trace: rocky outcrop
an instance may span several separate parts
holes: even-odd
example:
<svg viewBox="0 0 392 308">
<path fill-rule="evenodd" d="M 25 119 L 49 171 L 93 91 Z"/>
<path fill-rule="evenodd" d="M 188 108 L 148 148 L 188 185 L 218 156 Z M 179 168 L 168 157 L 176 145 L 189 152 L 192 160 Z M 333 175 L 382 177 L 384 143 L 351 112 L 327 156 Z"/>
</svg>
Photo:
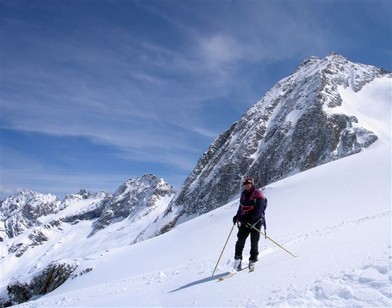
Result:
<svg viewBox="0 0 392 308">
<path fill-rule="evenodd" d="M 77 267 L 77 264 L 72 264 L 56 261 L 50 264 L 38 275 L 34 277 L 31 281 L 27 282 L 22 282 L 16 281 L 11 283 L 7 286 L 8 296 L 9 298 L 1 300 L 4 306 L 10 306 L 15 304 L 19 304 L 27 301 L 33 297 L 38 295 L 43 295 L 52 291 L 58 287 L 66 281 Z"/>
</svg>

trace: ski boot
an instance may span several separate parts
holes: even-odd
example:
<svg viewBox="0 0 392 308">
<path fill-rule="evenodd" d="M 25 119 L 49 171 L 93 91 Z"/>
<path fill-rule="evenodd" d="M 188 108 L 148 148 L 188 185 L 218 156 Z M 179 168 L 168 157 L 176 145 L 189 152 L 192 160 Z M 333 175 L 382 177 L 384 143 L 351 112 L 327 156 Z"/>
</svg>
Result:
<svg viewBox="0 0 392 308">
<path fill-rule="evenodd" d="M 241 269 L 241 264 L 242 262 L 241 261 L 243 260 L 239 259 L 235 259 L 233 269 L 233 271 L 240 271 Z"/>
<path fill-rule="evenodd" d="M 249 263 L 248 267 L 250 272 L 254 271 L 255 267 L 255 265 L 256 261 L 252 260 L 250 260 Z"/>
</svg>

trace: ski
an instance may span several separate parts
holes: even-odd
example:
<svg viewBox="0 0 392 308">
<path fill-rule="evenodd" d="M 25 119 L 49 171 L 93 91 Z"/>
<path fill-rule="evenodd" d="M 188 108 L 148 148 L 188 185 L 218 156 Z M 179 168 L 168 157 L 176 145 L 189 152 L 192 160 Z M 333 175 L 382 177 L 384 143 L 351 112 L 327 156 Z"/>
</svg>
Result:
<svg viewBox="0 0 392 308">
<path fill-rule="evenodd" d="M 222 281 L 229 278 L 233 277 L 237 272 L 238 271 L 233 271 L 235 272 L 231 272 L 227 275 L 220 277 L 219 277 L 218 281 Z"/>
<path fill-rule="evenodd" d="M 246 267 L 244 268 L 243 268 L 237 271 L 238 270 L 234 270 L 232 271 L 228 274 L 224 276 L 218 278 L 218 281 L 222 281 L 224 280 L 232 277 L 239 272 L 244 271 L 246 269 L 248 269 L 248 272 L 251 273 L 255 271 L 255 267 L 251 267 L 251 268 Z"/>
<path fill-rule="evenodd" d="M 224 276 L 218 278 L 218 281 L 222 281 L 228 278 L 231 278 L 232 277 L 239 272 L 243 271 L 248 268 L 246 267 L 244 268 L 239 269 L 241 270 L 233 270 L 228 274 Z"/>
</svg>

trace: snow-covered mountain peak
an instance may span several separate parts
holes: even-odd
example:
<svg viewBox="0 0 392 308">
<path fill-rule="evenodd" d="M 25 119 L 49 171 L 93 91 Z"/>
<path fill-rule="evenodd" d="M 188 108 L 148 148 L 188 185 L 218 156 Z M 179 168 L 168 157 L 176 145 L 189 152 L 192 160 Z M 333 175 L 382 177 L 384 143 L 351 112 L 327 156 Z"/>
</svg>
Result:
<svg viewBox="0 0 392 308">
<path fill-rule="evenodd" d="M 330 53 L 330 54 L 323 58 L 316 56 L 310 56 L 306 58 L 300 63 L 299 67 L 304 66 L 306 66 L 312 63 L 318 63 L 321 61 L 326 61 L 331 62 L 329 61 L 335 62 L 346 63 L 350 61 L 347 58 L 340 54 L 334 51 Z"/>
<path fill-rule="evenodd" d="M 74 209 L 70 210 L 71 209 L 67 209 L 67 211 L 63 211 L 67 208 L 68 208 L 71 204 L 74 208 L 76 203 L 77 205 L 81 211 L 82 204 L 87 204 L 97 202 L 102 200 L 110 196 L 110 195 L 105 192 L 101 191 L 102 192 L 93 193 L 89 192 L 84 189 L 82 189 L 77 193 L 75 193 L 66 195 L 64 199 L 61 203 L 60 208 L 63 212 L 63 213 L 67 212 L 71 212 L 75 214 Z"/>
<path fill-rule="evenodd" d="M 105 207 L 96 223 L 94 225 L 94 229 L 91 235 L 102 229 L 107 227 L 112 221 L 122 220 L 126 218 L 136 221 L 142 217 L 146 216 L 153 212 L 162 212 L 174 195 L 175 193 L 173 187 L 165 182 L 165 181 L 151 174 L 147 174 L 134 179 L 130 179 L 120 186 L 113 196 L 105 201 Z"/>
<path fill-rule="evenodd" d="M 389 93 L 392 74 L 380 68 L 351 62 L 341 55 L 334 53 L 324 58 L 310 57 L 303 61 L 294 73 L 278 82 L 235 123 L 214 141 L 199 160 L 197 165 L 186 180 L 182 189 L 172 203 L 172 207 L 184 208 L 183 213 L 188 216 L 207 212 L 228 202 L 240 192 L 242 178 L 246 175 L 252 175 L 260 187 L 288 176 L 349 155 L 357 153 L 373 144 L 379 137 L 370 127 L 367 121 L 360 121 L 355 109 L 341 108 L 356 102 L 347 102 L 348 93 L 358 93 L 359 98 L 364 87 L 382 79 L 389 80 L 389 88 L 387 83 L 380 84 L 379 92 Z M 369 101 L 361 107 L 371 110 L 375 104 L 388 104 L 388 95 L 383 95 Z M 343 98 L 341 94 L 344 89 L 347 89 Z"/>
<path fill-rule="evenodd" d="M 132 198 L 141 199 L 141 195 L 148 196 L 148 198 L 152 197 L 155 195 L 164 195 L 173 193 L 173 189 L 172 186 L 164 182 L 164 180 L 159 178 L 154 175 L 150 174 L 146 174 L 142 176 L 134 179 L 127 180 L 123 185 L 122 184 L 114 194 L 113 197 L 115 201 L 120 201 L 124 199 L 129 199 L 130 195 Z M 144 200 L 147 198 L 143 197 L 142 199 Z M 149 205 L 147 202 L 145 205 Z"/>
<path fill-rule="evenodd" d="M 83 199 L 87 199 L 91 197 L 93 194 L 84 189 L 82 189 L 77 193 L 69 194 L 65 196 L 64 201 L 67 200 L 77 199 L 79 200 Z"/>
<path fill-rule="evenodd" d="M 20 192 L 5 199 L 1 201 L 0 210 L 0 217 L 4 217 L 4 215 L 11 214 L 19 210 L 28 205 L 32 209 L 39 208 L 37 207 L 44 208 L 52 208 L 53 203 L 58 203 L 59 201 L 55 195 L 49 194 L 44 194 L 27 189 L 22 189 Z"/>
<path fill-rule="evenodd" d="M 374 67 L 374 66 L 351 62 L 343 56 L 336 53 L 333 53 L 324 58 L 312 57 L 307 58 L 300 64 L 295 73 L 287 78 L 282 80 L 282 82 L 293 81 L 300 79 L 308 79 L 317 75 L 321 78 L 326 85 L 337 86 L 351 87 L 353 91 L 357 92 L 361 90 L 364 85 L 377 78 L 387 75 L 391 76 L 391 73 L 381 68 Z"/>
<path fill-rule="evenodd" d="M 25 230 L 35 225 L 39 224 L 38 220 L 40 217 L 59 212 L 61 201 L 55 196 L 51 194 L 43 194 L 27 189 L 23 189 L 22 191 L 1 201 L 0 206 L 0 221 L 4 225 L 3 230 L 8 237 L 13 237 L 21 233 Z"/>
</svg>

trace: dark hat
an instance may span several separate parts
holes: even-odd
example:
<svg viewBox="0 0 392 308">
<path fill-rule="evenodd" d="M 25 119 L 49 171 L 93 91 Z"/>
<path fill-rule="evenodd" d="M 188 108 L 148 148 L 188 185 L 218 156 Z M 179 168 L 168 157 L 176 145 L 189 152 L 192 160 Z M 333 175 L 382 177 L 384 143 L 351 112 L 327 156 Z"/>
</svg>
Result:
<svg viewBox="0 0 392 308">
<path fill-rule="evenodd" d="M 252 184 L 253 186 L 254 182 L 254 179 L 252 177 L 246 176 L 244 179 L 243 184 Z"/>
</svg>

